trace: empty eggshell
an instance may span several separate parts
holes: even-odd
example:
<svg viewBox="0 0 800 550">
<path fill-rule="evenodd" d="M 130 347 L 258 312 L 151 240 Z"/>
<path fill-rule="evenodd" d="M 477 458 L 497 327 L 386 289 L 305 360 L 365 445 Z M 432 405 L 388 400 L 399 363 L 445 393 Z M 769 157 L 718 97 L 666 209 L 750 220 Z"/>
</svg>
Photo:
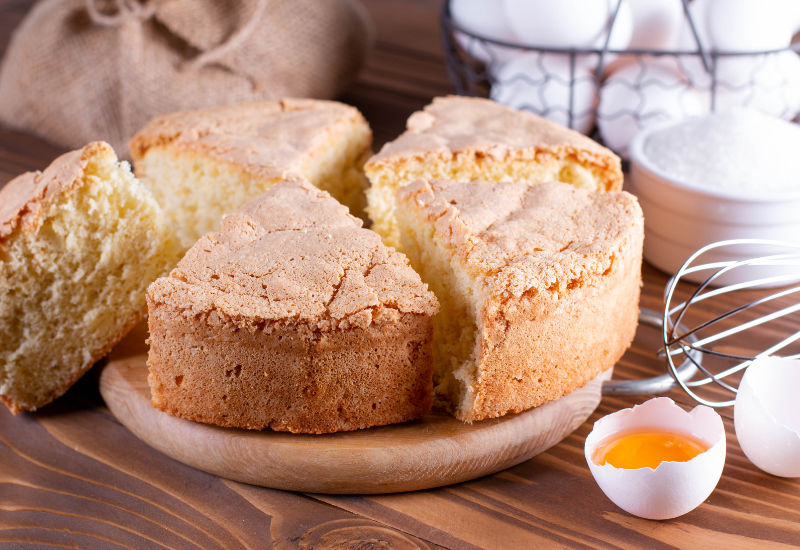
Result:
<svg viewBox="0 0 800 550">
<path fill-rule="evenodd" d="M 724 466 L 726 453 L 726 436 L 721 418 L 713 409 L 700 405 L 687 413 L 668 398 L 660 397 L 648 401 L 631 409 L 625 409 L 607 416 L 597 421 L 585 444 L 585 456 L 593 476 L 603 491 L 617 506 L 634 515 L 645 518 L 659 520 L 673 518 L 687 513 L 701 504 L 713 491 L 719 480 Z M 686 462 L 662 462 L 657 468 L 619 469 L 609 464 L 601 466 L 594 463 L 592 456 L 598 445 L 615 433 L 653 430 L 689 434 L 705 442 L 711 448 Z"/>
<path fill-rule="evenodd" d="M 740 384 L 734 406 L 734 419 L 736 432 L 739 443 L 746 456 L 758 467 L 768 473 L 783 477 L 800 477 L 800 401 L 797 394 L 800 383 L 800 361 L 773 357 L 764 357 L 756 360 L 748 367 Z"/>
<path fill-rule="evenodd" d="M 569 56 L 565 54 L 529 53 L 514 58 L 497 71 L 491 91 L 491 98 L 500 103 L 516 109 L 525 110 L 552 120 L 566 126 L 570 126 L 569 112 L 571 107 L 573 115 L 572 128 L 587 135 L 592 130 L 595 120 L 594 110 L 597 103 L 597 84 L 591 71 L 582 64 L 576 64 L 574 85 L 570 93 L 571 74 Z"/>
</svg>

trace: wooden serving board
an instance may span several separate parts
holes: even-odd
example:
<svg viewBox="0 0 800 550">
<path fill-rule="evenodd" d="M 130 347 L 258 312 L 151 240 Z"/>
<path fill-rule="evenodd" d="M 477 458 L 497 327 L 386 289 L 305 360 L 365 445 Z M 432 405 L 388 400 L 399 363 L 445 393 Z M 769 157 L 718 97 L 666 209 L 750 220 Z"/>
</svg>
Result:
<svg viewBox="0 0 800 550">
<path fill-rule="evenodd" d="M 146 353 L 141 327 L 116 349 L 100 375 L 100 390 L 107 405 L 120 422 L 146 443 L 176 460 L 221 477 L 261 486 L 302 492 L 344 494 L 388 493 L 424 489 L 466 481 L 508 468 L 531 458 L 561 441 L 587 419 L 600 402 L 602 375 L 570 395 L 525 412 L 469 424 L 465 424 L 442 411 L 433 411 L 420 420 L 350 432 L 316 435 L 223 428 L 173 417 L 153 408 L 147 378 Z M 140 340 L 130 345 L 138 333 Z"/>
</svg>

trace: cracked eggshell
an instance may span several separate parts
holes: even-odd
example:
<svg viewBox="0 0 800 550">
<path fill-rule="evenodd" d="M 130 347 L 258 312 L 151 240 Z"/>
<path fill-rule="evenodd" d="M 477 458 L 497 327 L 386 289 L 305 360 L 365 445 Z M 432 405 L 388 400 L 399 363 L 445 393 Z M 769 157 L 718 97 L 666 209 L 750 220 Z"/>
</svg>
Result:
<svg viewBox="0 0 800 550">
<path fill-rule="evenodd" d="M 585 456 L 592 474 L 602 490 L 617 506 L 634 515 L 645 518 L 659 520 L 674 518 L 687 513 L 701 504 L 713 491 L 719 480 L 724 466 L 726 453 L 726 438 L 723 424 L 719 414 L 709 407 L 699 406 L 689 412 L 684 411 L 669 398 L 659 397 L 648 401 L 631 409 L 625 409 L 607 416 L 597 421 L 585 444 Z M 653 430 L 691 434 L 711 447 L 687 462 L 662 462 L 657 468 L 619 469 L 607 464 L 601 467 L 593 462 L 592 456 L 597 446 L 615 433 L 638 432 Z"/>
<path fill-rule="evenodd" d="M 759 468 L 770 474 L 783 477 L 800 477 L 800 401 L 797 396 L 800 385 L 800 360 L 793 360 L 776 357 L 764 357 L 756 360 L 748 367 L 740 384 L 734 406 L 734 423 L 739 444 L 747 457 Z"/>
</svg>

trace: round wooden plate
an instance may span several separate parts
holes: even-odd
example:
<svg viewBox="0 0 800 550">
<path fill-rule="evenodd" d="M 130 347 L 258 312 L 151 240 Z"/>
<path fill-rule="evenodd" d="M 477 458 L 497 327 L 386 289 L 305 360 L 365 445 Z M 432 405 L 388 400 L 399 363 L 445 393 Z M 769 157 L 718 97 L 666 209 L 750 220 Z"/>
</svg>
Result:
<svg viewBox="0 0 800 550">
<path fill-rule="evenodd" d="M 146 352 L 137 355 L 115 354 L 100 374 L 100 390 L 107 405 L 120 422 L 146 443 L 176 460 L 221 477 L 256 485 L 293 491 L 344 494 L 386 493 L 425 489 L 469 480 L 519 464 L 555 445 L 582 424 L 596 408 L 601 398 L 602 375 L 572 394 L 522 413 L 466 424 L 441 411 L 433 411 L 418 421 L 337 434 L 315 435 L 223 428 L 173 417 L 153 408 L 147 379 Z"/>
</svg>

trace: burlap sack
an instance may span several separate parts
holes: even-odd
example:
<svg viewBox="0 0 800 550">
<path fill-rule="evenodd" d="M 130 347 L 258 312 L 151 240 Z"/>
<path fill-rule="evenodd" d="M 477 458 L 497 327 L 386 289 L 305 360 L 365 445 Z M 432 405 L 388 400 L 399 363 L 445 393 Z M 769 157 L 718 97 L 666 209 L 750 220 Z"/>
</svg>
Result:
<svg viewBox="0 0 800 550">
<path fill-rule="evenodd" d="M 356 0 L 41 0 L 13 35 L 0 72 L 0 123 L 36 134 L 63 147 L 78 148 L 93 140 L 106 140 L 123 156 L 127 154 L 127 140 L 155 115 L 238 101 L 287 97 L 335 98 L 353 81 L 365 59 L 371 40 L 367 18 Z"/>
</svg>

